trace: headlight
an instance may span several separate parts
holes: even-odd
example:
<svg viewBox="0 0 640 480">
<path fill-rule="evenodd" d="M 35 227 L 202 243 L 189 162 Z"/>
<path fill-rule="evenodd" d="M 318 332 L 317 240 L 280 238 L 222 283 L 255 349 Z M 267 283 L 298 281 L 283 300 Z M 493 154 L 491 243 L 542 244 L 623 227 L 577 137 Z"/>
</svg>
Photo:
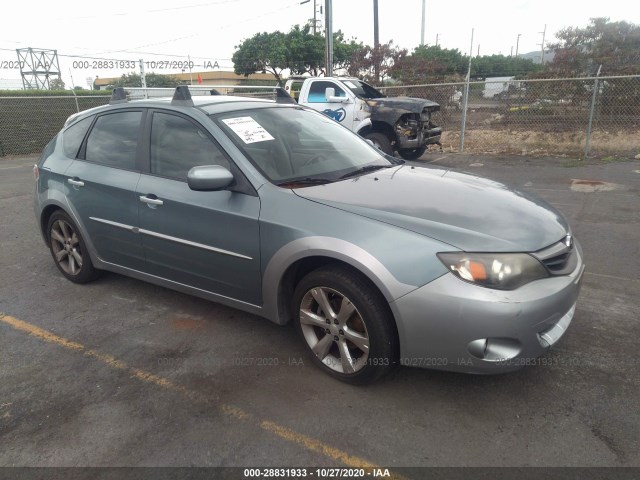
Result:
<svg viewBox="0 0 640 480">
<path fill-rule="evenodd" d="M 489 288 L 504 290 L 513 290 L 532 281 L 548 277 L 548 273 L 540 262 L 528 254 L 512 253 L 481 253 L 452 252 L 437 254 L 439 258 L 452 273 L 462 280 Z"/>
</svg>

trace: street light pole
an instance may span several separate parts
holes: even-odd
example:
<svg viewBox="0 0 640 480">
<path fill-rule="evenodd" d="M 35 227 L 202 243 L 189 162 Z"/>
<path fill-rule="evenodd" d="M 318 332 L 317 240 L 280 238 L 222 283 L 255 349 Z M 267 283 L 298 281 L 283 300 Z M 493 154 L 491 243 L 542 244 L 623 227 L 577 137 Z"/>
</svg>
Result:
<svg viewBox="0 0 640 480">
<path fill-rule="evenodd" d="M 373 0 L 374 14 L 374 50 L 376 53 L 376 57 L 380 53 L 378 52 L 379 48 L 379 31 L 378 8 L 378 0 Z M 379 79 L 379 65 L 377 59 L 374 58 L 375 62 L 374 64 L 374 68 L 375 82 L 378 83 Z"/>
<path fill-rule="evenodd" d="M 425 16 L 426 4 L 426 0 L 422 0 L 422 5 L 421 26 L 421 40 L 420 45 L 424 45 L 425 35 Z"/>
</svg>

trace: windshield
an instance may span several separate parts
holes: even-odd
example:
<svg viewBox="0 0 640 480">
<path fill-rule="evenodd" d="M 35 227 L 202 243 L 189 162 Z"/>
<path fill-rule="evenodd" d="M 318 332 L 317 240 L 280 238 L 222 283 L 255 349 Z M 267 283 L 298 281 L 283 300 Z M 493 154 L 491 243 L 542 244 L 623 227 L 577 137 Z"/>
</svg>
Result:
<svg viewBox="0 0 640 480">
<path fill-rule="evenodd" d="M 363 139 L 323 114 L 298 107 L 271 107 L 230 112 L 211 116 L 224 131 L 263 174 L 272 182 L 283 186 L 301 180 L 307 183 L 339 180 L 345 174 L 359 170 L 368 165 L 379 165 L 383 167 L 393 165 L 382 154 Z"/>
<path fill-rule="evenodd" d="M 349 79 L 342 82 L 357 96 L 361 98 L 367 99 L 371 99 L 382 98 L 386 96 L 370 85 L 362 81 L 358 80 L 353 80 Z"/>
</svg>

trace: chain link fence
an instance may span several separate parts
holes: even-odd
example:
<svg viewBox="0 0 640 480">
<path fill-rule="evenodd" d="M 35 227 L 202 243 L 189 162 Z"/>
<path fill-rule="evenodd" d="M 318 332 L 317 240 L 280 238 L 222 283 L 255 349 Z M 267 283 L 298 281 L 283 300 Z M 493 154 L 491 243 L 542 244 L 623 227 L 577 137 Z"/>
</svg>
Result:
<svg viewBox="0 0 640 480">
<path fill-rule="evenodd" d="M 640 153 L 640 76 L 520 80 L 509 78 L 488 80 L 481 82 L 394 86 L 384 88 L 385 93 L 390 96 L 403 95 L 434 100 L 442 106 L 435 121 L 443 127 L 442 145 L 445 151 L 484 154 L 514 154 L 534 156 L 613 157 L 633 158 Z"/>
<path fill-rule="evenodd" d="M 7 96 L 0 98 L 0 156 L 40 153 L 51 139 L 62 127 L 67 118 L 74 113 L 109 103 L 110 96 Z"/>
<path fill-rule="evenodd" d="M 484 154 L 514 154 L 532 156 L 610 157 L 633 158 L 640 153 L 640 75 L 609 77 L 523 80 L 497 79 L 480 82 L 395 86 L 383 88 L 386 94 L 392 96 L 404 95 L 434 100 L 442 106 L 434 121 L 443 127 L 442 147 L 445 151 Z M 108 103 L 109 96 L 0 96 L 0 156 L 38 153 L 61 128 L 68 116 L 79 111 Z M 210 95 L 215 88 L 220 94 L 273 96 L 273 90 L 204 86 L 189 86 L 194 95 Z M 130 99 L 152 98 L 173 95 L 174 88 L 158 89 L 129 88 L 127 92 Z"/>
</svg>

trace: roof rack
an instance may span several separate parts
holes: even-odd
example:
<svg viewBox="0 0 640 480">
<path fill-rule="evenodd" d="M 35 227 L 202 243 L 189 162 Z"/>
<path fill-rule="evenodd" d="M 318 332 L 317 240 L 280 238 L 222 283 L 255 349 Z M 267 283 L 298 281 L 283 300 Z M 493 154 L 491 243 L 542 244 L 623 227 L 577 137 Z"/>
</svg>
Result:
<svg viewBox="0 0 640 480">
<path fill-rule="evenodd" d="M 176 87 L 171 103 L 172 105 L 181 106 L 194 106 L 194 103 L 192 99 L 191 94 L 187 85 L 181 85 Z"/>
<path fill-rule="evenodd" d="M 114 104 L 127 103 L 128 101 L 126 94 L 126 93 L 123 87 L 117 87 L 113 89 L 111 98 L 109 102 L 109 104 L 113 105 Z"/>
<path fill-rule="evenodd" d="M 286 91 L 283 87 L 277 86 L 251 85 L 215 85 L 215 89 L 208 86 L 211 95 L 222 95 L 219 89 L 234 90 L 242 89 L 249 90 L 267 90 L 276 94 L 276 103 L 290 103 L 295 104 L 297 103 Z"/>
</svg>

